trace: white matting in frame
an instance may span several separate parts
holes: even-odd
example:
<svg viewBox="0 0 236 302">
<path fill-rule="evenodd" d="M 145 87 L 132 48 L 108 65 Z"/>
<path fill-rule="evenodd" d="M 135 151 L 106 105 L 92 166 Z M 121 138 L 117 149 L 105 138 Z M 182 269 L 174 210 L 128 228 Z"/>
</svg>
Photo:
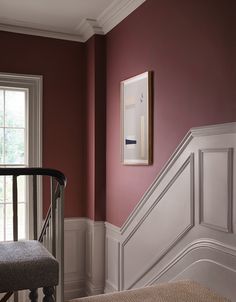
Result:
<svg viewBox="0 0 236 302">
<path fill-rule="evenodd" d="M 152 72 L 146 72 L 121 82 L 121 147 L 122 163 L 126 165 L 148 165 L 152 163 L 152 101 L 151 90 L 152 92 L 151 82 Z"/>
</svg>

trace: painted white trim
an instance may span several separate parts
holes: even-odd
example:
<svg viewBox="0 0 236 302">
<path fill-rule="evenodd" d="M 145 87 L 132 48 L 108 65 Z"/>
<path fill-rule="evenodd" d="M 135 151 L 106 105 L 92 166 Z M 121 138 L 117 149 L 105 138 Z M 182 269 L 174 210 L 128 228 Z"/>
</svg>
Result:
<svg viewBox="0 0 236 302">
<path fill-rule="evenodd" d="M 194 137 L 225 134 L 236 133 L 236 121 L 231 123 L 219 124 L 200 127 L 192 128 L 190 130 L 186 135 L 162 169 L 159 174 L 144 194 L 143 196 L 129 216 L 121 228 L 121 233 L 123 234 L 135 218 L 136 216 L 141 210 L 148 200 L 149 198 L 158 186 L 164 177 L 187 147 Z"/>
<path fill-rule="evenodd" d="M 236 170 L 236 164 L 233 160 L 233 153 L 236 148 L 236 123 L 228 123 L 190 129 L 187 134 L 161 172 L 121 228 L 106 222 L 106 259 L 105 292 L 117 291 L 150 285 L 153 283 L 166 282 L 185 271 L 178 279 L 188 275 L 194 280 L 196 273 L 196 281 L 209 285 L 204 276 L 200 274 L 202 263 L 198 265 L 198 260 L 209 258 L 209 262 L 215 261 L 214 272 L 222 272 L 226 278 L 230 279 L 236 267 L 235 222 L 235 188 L 233 184 L 233 175 Z M 228 172 L 222 171 L 224 177 L 221 177 L 220 170 L 217 174 L 217 178 L 228 191 L 228 198 L 221 201 L 226 203 L 228 216 L 224 216 L 224 221 L 227 221 L 227 229 L 206 227 L 202 224 L 200 212 L 201 188 L 201 160 L 198 153 L 205 150 L 216 152 L 226 152 L 226 160 L 224 156 L 224 164 Z M 215 215 L 216 225 L 221 224 L 220 213 L 212 206 L 211 214 Z M 221 287 L 215 278 L 213 286 L 219 287 L 219 293 L 224 293 L 227 286 L 227 280 Z M 170 195 L 166 196 L 165 206 L 161 208 L 160 199 L 165 198 L 165 192 Z M 186 174 L 182 173 L 187 163 L 191 163 Z M 209 190 L 214 190 L 215 186 L 213 182 L 209 184 Z M 169 224 L 165 224 L 165 216 L 167 221 L 171 219 Z M 184 207 L 179 207 L 184 199 Z M 189 210 L 191 219 L 187 220 Z M 161 233 L 162 225 L 166 226 Z M 177 232 L 174 226 L 179 227 Z M 195 263 L 194 268 L 190 263 Z M 188 192 L 187 196 L 182 192 Z M 162 240 L 166 237 L 166 242 Z M 232 283 L 230 289 L 232 293 Z M 221 231 L 229 231 L 224 233 Z"/>
<path fill-rule="evenodd" d="M 82 20 L 82 22 L 77 26 L 76 31 L 78 31 L 81 35 L 82 39 L 81 40 L 82 42 L 86 42 L 89 38 L 96 34 L 103 35 L 104 35 L 104 33 L 103 29 L 95 19 L 90 19 L 89 18 Z"/>
<path fill-rule="evenodd" d="M 229 255 L 236 257 L 236 248 L 230 245 L 224 244 L 216 240 L 215 240 L 208 238 L 201 238 L 203 239 L 196 240 L 190 243 L 173 258 L 156 276 L 147 282 L 144 286 L 148 286 L 152 285 L 158 281 L 161 277 L 163 275 L 169 270 L 177 263 L 189 253 L 194 250 L 196 250 L 200 248 L 208 248 L 216 250 L 226 254 Z"/>
<path fill-rule="evenodd" d="M 86 18 L 76 27 L 76 31 L 80 33 L 82 42 L 86 42 L 89 38 L 96 34 L 103 35 L 107 34 L 110 31 L 136 9 L 147 0 L 122 0 L 120 1 L 115 1 L 103 11 L 97 19 Z"/>
<path fill-rule="evenodd" d="M 232 199 L 233 194 L 233 148 L 214 148 L 210 149 L 203 149 L 199 150 L 199 221 L 201 225 L 224 232 L 232 232 L 233 228 L 232 223 L 232 218 L 233 198 Z M 218 152 L 227 154 L 227 196 L 228 200 L 226 201 L 227 209 L 227 226 L 225 227 L 209 223 L 207 223 L 204 219 L 204 163 L 204 153 L 216 153 Z"/>
<path fill-rule="evenodd" d="M 104 293 L 104 281 L 105 259 L 105 224 L 101 221 L 93 221 L 87 218 L 66 218 L 64 228 L 65 236 L 65 300 L 81 297 L 87 295 L 92 295 Z"/>
<path fill-rule="evenodd" d="M 105 285 L 104 292 L 107 293 L 120 290 L 120 255 L 121 237 L 120 228 L 111 224 L 107 222 L 105 223 L 106 231 L 105 252 Z"/>
<path fill-rule="evenodd" d="M 73 298 L 81 297 L 85 295 L 85 260 L 86 256 L 85 251 L 85 235 L 87 228 L 87 218 L 65 218 L 64 223 L 65 251 L 64 260 L 65 264 L 64 287 L 64 291 L 65 301 Z"/>
<path fill-rule="evenodd" d="M 103 221 L 94 221 L 87 219 L 86 242 L 86 270 L 85 291 L 87 295 L 91 295 L 100 294 L 104 292 L 104 283 L 105 261 L 105 225 Z"/>
<path fill-rule="evenodd" d="M 227 134 L 236 133 L 236 122 L 231 122 L 233 123 L 227 123 L 211 125 L 206 126 L 196 127 L 190 129 L 191 135 L 194 137 L 199 137 L 203 136 L 216 135 Z"/>
<path fill-rule="evenodd" d="M 133 226 L 131 231 L 129 234 L 125 235 L 121 244 L 121 261 L 120 259 L 121 265 L 120 269 L 121 273 L 121 279 L 120 281 L 122 289 L 131 289 L 163 258 L 166 254 L 172 250 L 174 246 L 178 244 L 187 233 L 193 228 L 194 224 L 194 187 L 193 189 L 194 181 L 194 157 L 193 152 L 185 161 L 163 189 L 163 190 L 159 192 L 154 201 L 149 206 L 142 214 L 144 214 L 138 217 L 138 221 L 136 216 L 136 222 Z M 137 275 L 132 277 L 132 282 L 126 287 L 124 282 L 125 278 L 125 248 L 132 238 L 134 236 L 138 233 L 144 224 L 145 220 L 149 220 L 153 210 L 158 207 L 159 202 L 161 202 L 163 198 L 167 193 L 170 189 L 175 188 L 175 183 L 188 166 L 190 171 L 189 178 L 190 187 L 189 188 L 190 193 L 189 200 L 189 212 L 185 214 L 189 215 L 189 220 L 185 226 L 184 224 L 178 234 L 177 232 L 167 245 L 162 247 L 160 251 L 155 253 L 155 256 L 146 263 L 145 267 L 141 267 Z M 149 231 L 150 236 L 154 235 L 151 229 Z"/>
<path fill-rule="evenodd" d="M 144 194 L 143 196 L 129 216 L 128 218 L 122 226 L 120 232 L 121 230 L 121 234 L 123 234 L 135 218 L 137 214 L 138 214 L 149 199 L 150 197 L 156 189 L 164 177 L 168 172 L 174 164 L 190 142 L 193 138 L 191 135 L 191 133 L 187 133 L 187 134 L 174 152 L 161 171 L 157 177 Z"/>
<path fill-rule="evenodd" d="M 49 38 L 66 40 L 73 41 L 81 42 L 85 42 L 83 37 L 81 35 L 77 34 L 72 34 L 60 32 L 53 31 L 47 30 L 41 30 L 23 26 L 9 25 L 1 23 L 0 24 L 0 30 L 3 31 L 9 32 L 22 34 L 36 36 L 45 37 Z"/>
<path fill-rule="evenodd" d="M 201 263 L 201 262 L 204 263 L 212 263 L 228 270 L 234 272 L 232 273 L 236 274 L 236 270 L 233 269 L 228 266 L 224 265 L 217 261 L 215 261 L 208 259 L 201 259 L 199 260 L 198 260 L 192 263 L 188 266 L 182 271 L 175 276 L 175 277 L 170 280 L 170 282 L 175 281 L 178 277 L 195 265 Z"/>
<path fill-rule="evenodd" d="M 29 92 L 28 99 L 28 112 L 29 116 L 28 127 L 28 140 L 29 144 L 28 149 L 28 167 L 42 167 L 42 148 L 43 150 L 42 141 L 42 109 L 43 83 L 43 79 L 41 75 L 31 75 L 21 74 L 1 73 L 0 71 L 0 85 L 7 87 L 14 87 L 27 88 Z M 38 202 L 38 230 L 40 230 L 42 225 L 42 182 L 38 179 L 38 185 L 37 196 Z M 29 215 L 29 225 L 32 225 L 31 215 Z M 32 196 L 31 187 L 30 189 L 29 196 Z M 29 209 L 29 213 L 31 213 L 31 209 Z"/>
<path fill-rule="evenodd" d="M 121 235 L 120 228 L 108 222 L 105 222 L 106 232 L 109 232 L 110 231 L 114 233 L 117 233 L 118 237 L 119 236 Z"/>
<path fill-rule="evenodd" d="M 121 1 L 115 1 L 109 6 L 107 8 L 98 18 L 97 20 L 98 22 L 102 28 L 104 33 L 106 34 L 111 30 L 123 20 L 130 14 L 146 1 L 147 0 L 123 0 Z"/>
<path fill-rule="evenodd" d="M 23 22 L 18 22 L 18 25 L 14 25 L 4 24 L 4 19 L 0 24 L 0 30 L 4 31 L 37 36 L 59 39 L 66 40 L 81 42 L 85 42 L 96 33 L 102 35 L 106 34 L 111 30 L 130 14 L 142 4 L 147 0 L 122 0 L 120 1 L 114 0 L 98 17 L 97 19 L 86 18 L 74 29 L 74 33 L 59 32 L 55 30 L 37 29 L 33 28 L 34 24 Z"/>
</svg>

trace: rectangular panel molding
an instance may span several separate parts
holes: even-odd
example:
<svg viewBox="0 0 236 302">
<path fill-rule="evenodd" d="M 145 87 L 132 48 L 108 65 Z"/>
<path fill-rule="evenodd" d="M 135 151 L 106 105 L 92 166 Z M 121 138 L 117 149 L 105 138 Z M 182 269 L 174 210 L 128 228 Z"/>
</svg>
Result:
<svg viewBox="0 0 236 302">
<path fill-rule="evenodd" d="M 104 244 L 105 231 L 104 222 L 96 221 L 96 222 L 86 218 L 71 218 L 69 219 L 65 219 L 65 300 L 81 297 L 87 295 L 91 295 L 103 293 L 104 289 L 104 257 Z"/>
<path fill-rule="evenodd" d="M 236 163 L 233 159 L 233 154 L 236 147 L 236 123 L 217 125 L 191 129 L 166 165 L 142 198 L 121 228 L 117 228 L 109 223 L 105 223 L 106 228 L 105 283 L 105 292 L 117 291 L 143 287 L 157 283 L 168 282 L 176 278 L 182 280 L 189 278 L 214 289 L 234 302 L 235 293 L 234 278 L 235 274 L 236 210 L 236 190 L 234 178 L 236 169 Z"/>
<path fill-rule="evenodd" d="M 121 289 L 130 289 L 166 254 L 171 250 L 194 225 L 193 212 L 194 205 L 193 186 L 193 172 L 194 154 L 190 155 L 160 194 L 160 195 L 154 198 L 151 206 L 131 232 L 124 240 L 121 245 Z"/>
<path fill-rule="evenodd" d="M 105 253 L 105 293 L 107 293 L 116 291 L 120 290 L 120 244 L 121 238 L 120 229 L 117 227 L 106 222 L 105 224 L 106 228 L 106 232 Z"/>
<path fill-rule="evenodd" d="M 199 150 L 199 190 L 200 204 L 200 224 L 207 227 L 226 232 L 232 232 L 232 201 L 233 187 L 232 183 L 233 177 L 233 148 L 214 148 L 212 149 L 205 149 Z"/>
</svg>

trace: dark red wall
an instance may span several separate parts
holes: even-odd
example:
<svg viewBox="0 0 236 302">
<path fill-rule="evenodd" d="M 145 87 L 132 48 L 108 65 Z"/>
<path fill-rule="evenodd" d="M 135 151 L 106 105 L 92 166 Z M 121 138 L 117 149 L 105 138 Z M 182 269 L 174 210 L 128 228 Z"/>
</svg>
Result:
<svg viewBox="0 0 236 302">
<path fill-rule="evenodd" d="M 4 32 L 0 32 L 0 39 L 1 43 L 0 54 L 0 72 L 43 75 L 43 166 L 59 169 L 64 172 L 68 179 L 68 185 L 66 191 L 65 216 L 70 217 L 83 216 L 85 212 L 84 187 L 84 172 L 85 168 L 84 163 L 84 101 L 83 97 L 84 75 L 84 47 L 82 43 L 73 42 L 16 34 Z"/>
<path fill-rule="evenodd" d="M 105 220 L 106 184 L 106 67 L 106 50 L 105 37 L 101 36 L 95 35 L 86 42 L 86 69 L 87 73 L 86 92 L 86 96 L 85 100 L 86 106 L 86 123 L 87 127 L 86 138 L 86 147 L 87 145 L 86 153 L 87 157 L 86 162 L 86 172 L 87 186 L 86 190 L 87 194 L 87 209 L 86 214 L 88 218 L 95 220 Z"/>
<path fill-rule="evenodd" d="M 235 88 L 236 66 L 235 11 L 236 5 L 234 0 L 148 0 L 106 36 L 106 46 L 104 37 L 94 36 L 86 44 L 10 33 L 0 32 L 1 47 L 0 52 L 0 72 L 35 74 L 43 75 L 43 166 L 61 169 L 68 178 L 65 211 L 67 217 L 85 216 L 97 220 L 103 220 L 107 211 L 106 219 L 117 226 L 121 226 L 188 130 L 195 126 L 236 121 L 236 92 Z M 154 165 L 144 167 L 134 166 L 123 166 L 120 161 L 120 81 L 148 70 L 153 70 L 154 77 Z M 105 104 L 107 117 L 105 125 Z M 105 207 L 105 187 L 106 189 L 106 210 Z"/>
<path fill-rule="evenodd" d="M 236 121 L 236 115 L 235 84 L 233 74 L 233 35 L 235 28 L 232 28 L 233 12 L 233 0 L 148 0 L 107 35 L 107 170 L 106 203 L 107 221 L 116 225 L 121 226 L 189 129 L 196 126 Z M 138 166 L 123 166 L 120 161 L 120 81 L 148 70 L 154 71 L 154 165 L 144 167 Z"/>
</svg>

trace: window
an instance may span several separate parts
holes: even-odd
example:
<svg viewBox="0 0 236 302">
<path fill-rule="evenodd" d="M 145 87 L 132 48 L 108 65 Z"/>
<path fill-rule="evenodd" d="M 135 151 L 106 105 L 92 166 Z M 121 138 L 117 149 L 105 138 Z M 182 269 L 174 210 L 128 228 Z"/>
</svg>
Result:
<svg viewBox="0 0 236 302">
<path fill-rule="evenodd" d="M 42 78 L 39 76 L 33 76 L 2 74 L 0 72 L 0 167 L 41 167 L 41 104 L 41 86 Z M 12 202 L 12 177 L 6 177 L 0 176 L 0 241 L 13 240 L 13 230 L 12 221 L 13 217 Z M 31 192 L 28 177 L 18 177 L 18 235 L 19 239 L 31 237 L 30 233 L 32 221 L 30 198 Z M 38 220 L 41 221 L 42 210 L 40 204 L 38 210 L 40 216 Z M 38 200 L 41 200 L 41 189 L 39 192 Z M 41 185 L 39 182 L 39 189 Z"/>
</svg>

